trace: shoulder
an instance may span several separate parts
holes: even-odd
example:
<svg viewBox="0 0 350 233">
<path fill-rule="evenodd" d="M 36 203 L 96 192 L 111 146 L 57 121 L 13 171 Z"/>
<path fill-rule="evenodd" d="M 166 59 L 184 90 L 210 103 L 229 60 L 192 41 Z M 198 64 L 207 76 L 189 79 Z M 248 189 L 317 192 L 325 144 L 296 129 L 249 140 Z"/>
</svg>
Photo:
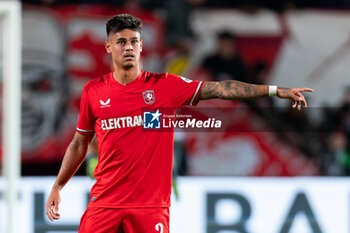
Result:
<svg viewBox="0 0 350 233">
<path fill-rule="evenodd" d="M 143 75 L 146 82 L 155 82 L 167 80 L 169 78 L 169 74 L 167 73 L 156 73 L 145 71 L 144 71 Z"/>
<path fill-rule="evenodd" d="M 156 73 L 148 72 L 144 71 L 144 77 L 146 81 L 147 82 L 151 82 L 156 83 L 160 82 L 166 84 L 164 83 L 168 83 L 172 84 L 175 82 L 183 81 L 187 82 L 192 81 L 188 79 L 181 76 L 168 73 Z"/>
<path fill-rule="evenodd" d="M 169 74 L 167 73 L 156 73 L 147 71 L 143 71 L 143 76 L 147 79 L 151 78 L 155 78 L 157 79 L 166 77 Z"/>
<path fill-rule="evenodd" d="M 94 79 L 87 82 L 84 87 L 84 91 L 88 92 L 89 91 L 92 89 L 93 89 L 100 86 L 100 85 L 105 83 L 108 82 L 110 74 L 111 73 L 108 73 L 106 74 Z"/>
</svg>

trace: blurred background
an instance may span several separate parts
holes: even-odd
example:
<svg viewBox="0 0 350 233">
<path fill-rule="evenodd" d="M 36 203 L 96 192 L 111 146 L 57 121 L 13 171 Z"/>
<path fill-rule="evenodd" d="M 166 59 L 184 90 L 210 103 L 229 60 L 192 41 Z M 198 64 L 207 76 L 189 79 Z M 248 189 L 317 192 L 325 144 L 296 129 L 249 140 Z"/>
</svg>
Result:
<svg viewBox="0 0 350 233">
<path fill-rule="evenodd" d="M 142 19 L 144 47 L 142 58 L 143 69 L 153 72 L 166 72 L 183 76 L 195 80 L 237 80 L 251 83 L 295 87 L 307 86 L 316 90 L 313 94 L 305 94 L 310 108 L 300 111 L 292 110 L 290 102 L 271 97 L 247 101 L 232 101 L 214 100 L 199 102 L 197 109 L 214 107 L 231 123 L 219 132 L 184 132 L 177 129 L 175 137 L 174 166 L 178 195 L 173 202 L 173 233 L 294 232 L 328 232 L 333 233 L 350 232 L 348 223 L 350 189 L 347 177 L 350 172 L 350 0 L 323 0 L 315 1 L 287 0 L 283 1 L 166 0 L 120 0 L 108 1 L 86 0 L 22 0 L 22 156 L 21 173 L 23 177 L 23 186 L 30 198 L 23 194 L 22 201 L 27 202 L 30 220 L 26 220 L 26 232 L 74 232 L 86 202 L 71 210 L 75 198 L 84 194 L 84 200 L 91 184 L 94 160 L 98 152 L 92 144 L 87 160 L 77 172 L 78 176 L 67 189 L 77 196 L 64 194 L 73 199 L 65 204 L 66 214 L 61 224 L 50 224 L 39 211 L 58 171 L 66 148 L 74 133 L 78 117 L 81 91 L 86 82 L 111 71 L 111 60 L 104 48 L 106 20 L 117 13 L 130 13 Z M 186 212 L 196 216 L 192 223 L 186 223 Z M 323 204 L 330 200 L 338 200 L 330 206 Z M 272 204 L 277 208 L 275 212 L 269 212 Z M 266 213 L 274 219 L 269 222 Z M 244 130 L 230 130 L 237 127 Z"/>
</svg>

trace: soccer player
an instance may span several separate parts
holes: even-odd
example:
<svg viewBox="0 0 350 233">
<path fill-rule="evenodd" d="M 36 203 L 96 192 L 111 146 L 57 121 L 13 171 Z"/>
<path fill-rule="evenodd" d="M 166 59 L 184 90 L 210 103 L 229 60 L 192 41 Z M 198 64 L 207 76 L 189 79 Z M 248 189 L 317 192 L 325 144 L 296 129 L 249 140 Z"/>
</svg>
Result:
<svg viewBox="0 0 350 233">
<path fill-rule="evenodd" d="M 77 170 L 85 158 L 88 144 L 96 133 L 99 151 L 98 164 L 94 173 L 96 181 L 91 190 L 90 201 L 86 210 L 81 219 L 79 233 L 152 233 L 156 232 L 169 233 L 169 211 L 171 187 L 173 144 L 174 131 L 166 132 L 144 132 L 142 128 L 142 109 L 147 107 L 158 108 L 166 107 L 175 108 L 184 105 L 195 105 L 201 100 L 217 98 L 232 100 L 254 98 L 272 95 L 282 98 L 290 99 L 293 103 L 293 107 L 300 109 L 307 104 L 302 92 L 312 92 L 310 88 L 285 88 L 263 85 L 254 85 L 232 80 L 217 82 L 209 82 L 194 81 L 181 77 L 165 73 L 157 74 L 141 70 L 140 63 L 140 56 L 143 46 L 143 42 L 141 38 L 141 21 L 137 18 L 127 14 L 121 14 L 109 19 L 106 25 L 108 39 L 105 43 L 106 50 L 112 57 L 114 71 L 87 83 L 84 88 L 82 93 L 79 119 L 75 135 L 67 149 L 58 175 L 46 204 L 46 213 L 51 221 L 59 219 L 60 191 Z"/>
</svg>

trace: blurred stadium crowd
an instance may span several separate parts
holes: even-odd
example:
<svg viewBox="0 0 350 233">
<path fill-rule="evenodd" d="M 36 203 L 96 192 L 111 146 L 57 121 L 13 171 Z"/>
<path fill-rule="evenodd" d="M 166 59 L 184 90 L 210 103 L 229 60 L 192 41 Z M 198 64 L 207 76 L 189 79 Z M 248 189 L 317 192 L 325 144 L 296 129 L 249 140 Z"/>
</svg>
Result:
<svg viewBox="0 0 350 233">
<path fill-rule="evenodd" d="M 274 98 L 244 101 L 234 105 L 218 105 L 213 101 L 212 106 L 241 108 L 253 115 L 252 119 L 257 119 L 271 129 L 267 136 L 273 142 L 262 142 L 258 149 L 264 152 L 251 153 L 266 156 L 253 168 L 255 157 L 240 155 L 242 159 L 225 160 L 227 154 L 237 150 L 237 146 L 232 148 L 229 142 L 223 150 L 205 151 L 214 158 L 219 151 L 222 155 L 222 163 L 230 167 L 225 170 L 218 162 L 217 172 L 210 172 L 206 166 L 210 167 L 212 160 L 205 157 L 203 160 L 194 159 L 201 150 L 193 151 L 197 141 L 203 139 L 201 134 L 185 136 L 180 132 L 176 134 L 175 149 L 176 174 L 181 175 L 251 175 L 261 176 L 270 175 L 284 176 L 305 175 L 350 175 L 350 82 L 348 87 L 339 91 L 343 93 L 343 98 L 335 105 L 297 111 L 291 108 L 280 108 L 275 102 Z M 39 12 L 46 8 L 51 11 L 55 7 L 66 7 L 70 4 L 81 10 L 100 4 L 108 4 L 121 11 L 145 15 L 146 22 L 152 22 L 147 12 L 153 12 L 165 26 L 145 32 L 146 37 L 159 32 L 165 41 L 158 49 L 159 43 L 153 39 L 153 44 L 147 42 L 145 46 L 161 51 L 155 59 L 150 51 L 145 51 L 145 56 L 150 58 L 145 65 L 152 72 L 167 72 L 201 80 L 224 80 L 231 79 L 260 84 L 269 83 L 269 73 L 271 64 L 263 60 L 257 60 L 248 64 L 237 48 L 244 42 L 244 38 L 238 36 L 231 30 L 218 30 L 213 39 L 216 49 L 192 63 L 193 49 L 198 40 L 191 26 L 191 16 L 194 11 L 200 9 L 230 8 L 252 14 L 262 9 L 268 9 L 279 13 L 292 10 L 312 8 L 343 9 L 350 6 L 350 0 L 329 0 L 307 1 L 296 0 L 280 1 L 267 1 L 181 0 L 123 0 L 108 1 L 86 0 L 22 0 L 25 4 L 24 13 L 27 9 Z M 41 29 L 47 27 L 47 36 L 51 44 L 43 49 L 45 40 L 32 39 L 41 33 L 32 27 L 23 34 L 37 42 L 27 45 L 28 41 L 23 39 L 24 85 L 23 95 L 32 97 L 36 103 L 41 102 L 42 114 L 38 113 L 38 108 L 25 103 L 28 99 L 24 98 L 22 124 L 24 138 L 22 144 L 24 156 L 22 170 L 23 175 L 56 175 L 62 158 L 64 149 L 74 131 L 81 88 L 89 72 L 95 77 L 108 69 L 107 65 L 95 64 L 99 72 L 78 69 L 73 65 L 67 67 L 67 63 L 80 64 L 79 56 L 65 57 L 63 50 L 73 50 L 83 46 L 90 47 L 99 43 L 96 37 L 89 38 L 84 34 L 80 34 L 66 44 L 58 38 L 70 37 L 84 22 L 78 21 L 63 32 L 44 24 L 49 20 L 38 17 L 30 17 L 23 23 L 28 27 L 35 25 Z M 291 156 L 280 156 L 268 151 L 269 143 L 289 146 Z M 249 171 L 236 172 L 230 171 L 244 166 L 248 163 Z M 260 136 L 250 134 L 258 141 L 266 140 L 266 135 Z M 237 132 L 231 132 L 222 136 L 222 140 L 229 135 L 234 137 Z M 77 174 L 86 174 L 83 167 Z M 47 67 L 39 70 L 38 63 Z M 51 119 L 48 125 L 44 124 L 46 118 Z M 319 116 L 317 121 L 312 118 L 315 114 Z M 239 153 L 249 153 L 249 148 Z M 53 105 L 58 106 L 51 111 L 49 110 Z M 64 18 L 68 13 L 60 13 Z M 69 61 L 61 61 L 62 56 Z M 218 137 L 213 132 L 210 137 Z M 37 64 L 33 62 L 33 58 L 38 60 Z M 98 53 L 104 53 L 101 47 Z M 202 165 L 202 170 L 195 169 Z M 241 138 L 248 136 L 240 134 Z M 26 50 L 35 50 L 30 53 Z M 54 76 L 49 79 L 45 76 Z"/>
<path fill-rule="evenodd" d="M 171 2 L 176 2 L 182 4 L 187 4 L 191 6 L 198 7 L 263 7 L 272 9 L 277 11 L 281 11 L 292 8 L 319 7 L 333 8 L 340 7 L 348 7 L 350 4 L 349 0 L 311 0 L 307 1 L 297 0 L 265 0 L 261 1 L 255 0 L 236 0 L 232 1 L 218 0 L 178 0 L 174 1 L 168 0 L 164 1 L 160 0 L 114 0 L 112 1 L 86 0 L 23 0 L 21 1 L 25 3 L 50 5 L 67 4 L 73 3 L 74 4 L 86 4 L 97 3 L 112 4 L 120 7 L 130 3 L 140 5 L 138 6 L 147 9 L 163 8 Z"/>
</svg>

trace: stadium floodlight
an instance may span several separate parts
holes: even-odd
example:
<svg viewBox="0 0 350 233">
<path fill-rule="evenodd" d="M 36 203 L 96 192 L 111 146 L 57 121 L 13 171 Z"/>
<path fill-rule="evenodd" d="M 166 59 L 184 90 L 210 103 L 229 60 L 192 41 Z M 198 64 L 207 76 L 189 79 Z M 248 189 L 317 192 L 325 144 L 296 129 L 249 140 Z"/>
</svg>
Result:
<svg viewBox="0 0 350 233">
<path fill-rule="evenodd" d="M 16 219 L 16 206 L 18 199 L 18 192 L 20 173 L 21 131 L 21 46 L 22 42 L 21 33 L 21 3 L 18 1 L 0 1 L 0 16 L 3 33 L 2 43 L 3 71 L 2 75 L 3 79 L 3 105 L 2 109 L 3 119 L 2 125 L 3 163 L 3 174 L 6 179 L 5 199 L 7 204 L 6 209 L 6 216 L 7 220 L 6 233 L 15 233 L 15 223 L 19 221 L 19 218 Z"/>
</svg>

